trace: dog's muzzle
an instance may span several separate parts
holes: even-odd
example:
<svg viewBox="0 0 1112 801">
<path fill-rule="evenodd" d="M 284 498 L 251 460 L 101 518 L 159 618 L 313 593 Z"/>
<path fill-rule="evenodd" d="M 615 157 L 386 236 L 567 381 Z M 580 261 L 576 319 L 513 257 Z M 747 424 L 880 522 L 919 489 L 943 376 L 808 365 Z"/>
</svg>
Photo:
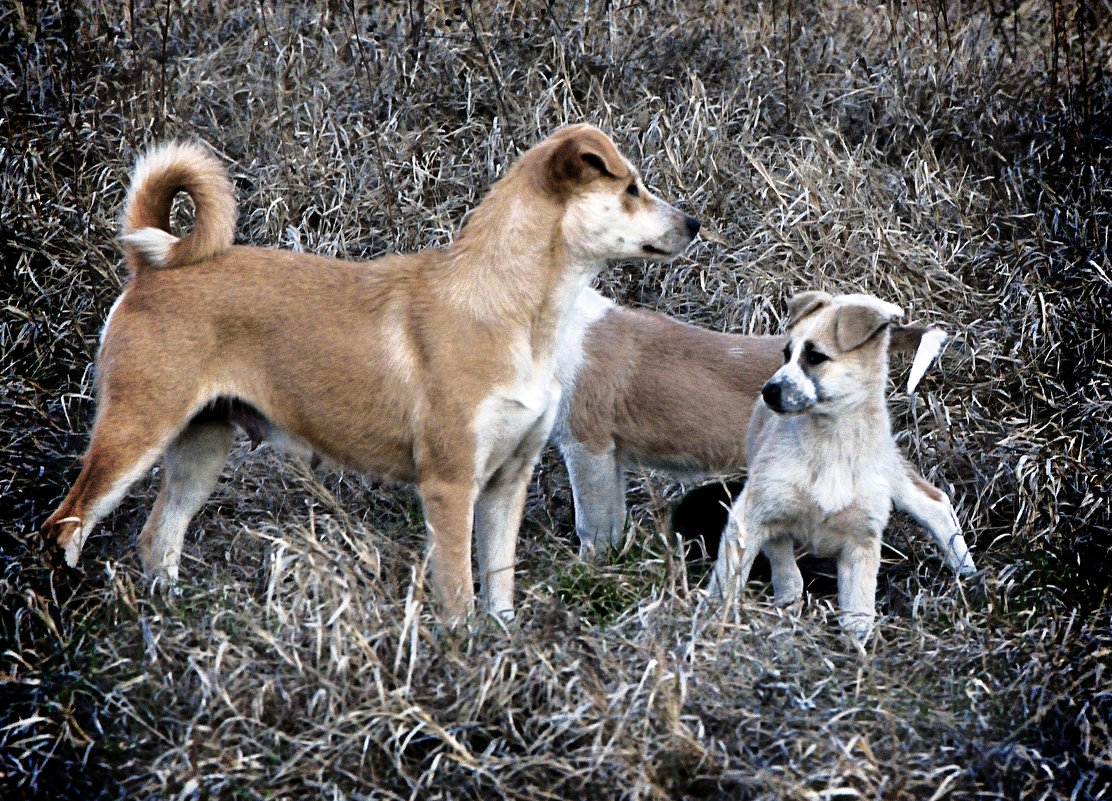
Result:
<svg viewBox="0 0 1112 801">
<path fill-rule="evenodd" d="M 806 386 L 801 386 L 795 382 L 774 376 L 762 387 L 762 397 L 766 405 L 773 411 L 779 414 L 789 414 L 803 412 L 815 405 L 816 399 L 813 385 L 808 381 Z"/>
<path fill-rule="evenodd" d="M 689 235 L 689 239 L 694 239 L 700 229 L 701 225 L 697 219 L 688 215 L 684 215 L 684 222 Z"/>
</svg>

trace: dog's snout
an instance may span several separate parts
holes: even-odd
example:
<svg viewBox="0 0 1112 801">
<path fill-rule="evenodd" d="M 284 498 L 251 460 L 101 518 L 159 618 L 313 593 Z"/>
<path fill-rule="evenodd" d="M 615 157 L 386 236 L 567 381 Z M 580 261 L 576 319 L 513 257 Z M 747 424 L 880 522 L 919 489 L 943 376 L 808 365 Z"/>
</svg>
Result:
<svg viewBox="0 0 1112 801">
<path fill-rule="evenodd" d="M 684 221 L 688 232 L 691 238 L 694 238 L 700 229 L 701 225 L 697 219 L 688 215 L 684 215 Z"/>
<path fill-rule="evenodd" d="M 780 384 L 770 381 L 762 387 L 762 397 L 767 406 L 774 411 L 778 412 L 783 411 L 782 402 L 782 390 Z"/>
</svg>

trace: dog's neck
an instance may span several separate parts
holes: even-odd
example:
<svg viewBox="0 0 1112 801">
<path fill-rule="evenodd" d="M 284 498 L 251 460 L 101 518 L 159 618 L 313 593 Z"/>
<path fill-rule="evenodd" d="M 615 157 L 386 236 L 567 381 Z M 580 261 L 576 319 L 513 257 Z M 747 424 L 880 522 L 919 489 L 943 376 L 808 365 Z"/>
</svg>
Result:
<svg viewBox="0 0 1112 801">
<path fill-rule="evenodd" d="M 543 198 L 510 196 L 506 193 L 492 193 L 475 212 L 456 240 L 446 251 L 447 265 L 440 282 L 444 295 L 464 313 L 485 325 L 528 330 L 534 357 L 546 360 L 551 358 L 579 292 L 598 274 L 604 263 L 576 257 L 567 246 L 561 228 L 561 207 Z"/>
</svg>

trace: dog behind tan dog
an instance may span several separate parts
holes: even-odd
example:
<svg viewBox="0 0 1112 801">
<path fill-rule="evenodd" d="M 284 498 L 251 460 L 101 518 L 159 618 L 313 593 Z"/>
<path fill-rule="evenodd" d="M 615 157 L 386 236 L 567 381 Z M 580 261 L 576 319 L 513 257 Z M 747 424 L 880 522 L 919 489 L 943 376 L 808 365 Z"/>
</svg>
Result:
<svg viewBox="0 0 1112 801">
<path fill-rule="evenodd" d="M 731 601 L 744 586 L 758 551 L 769 558 L 776 604 L 787 605 L 802 597 L 803 581 L 793 554 L 796 544 L 819 556 L 836 556 L 842 627 L 860 643 L 872 632 L 882 536 L 894 499 L 925 514 L 950 517 L 933 530 L 950 532 L 938 543 L 959 574 L 973 572 L 973 562 L 944 496 L 910 472 L 892 437 L 885 394 L 890 328 L 903 314 L 899 307 L 866 295 L 833 296 L 822 292 L 806 292 L 789 303 L 784 364 L 764 386 L 747 434 L 748 478 L 724 532 L 710 592 Z"/>
<path fill-rule="evenodd" d="M 227 456 L 236 425 L 277 438 L 348 467 L 417 484 L 427 519 L 431 581 L 448 623 L 458 622 L 473 606 L 471 539 L 473 526 L 485 609 L 512 615 L 514 553 L 528 477 L 553 421 L 559 390 L 553 363 L 574 299 L 607 260 L 633 257 L 668 258 L 682 251 L 696 234 L 699 223 L 649 194 L 635 170 L 601 131 L 584 125 L 563 128 L 524 154 L 473 212 L 466 227 L 449 247 L 355 263 L 268 249 L 232 246 L 236 209 L 224 167 L 198 146 L 175 144 L 156 149 L 138 161 L 122 218 L 122 239 L 131 277 L 106 322 L 97 361 L 97 412 L 83 469 L 69 494 L 44 526 L 44 537 L 74 566 L 91 528 L 121 500 L 129 486 L 164 456 L 163 486 L 139 540 L 143 564 L 150 573 L 176 581 L 185 527 L 211 492 Z M 180 190 L 192 198 L 197 218 L 192 233 L 178 238 L 170 232 L 170 205 Z"/>
</svg>

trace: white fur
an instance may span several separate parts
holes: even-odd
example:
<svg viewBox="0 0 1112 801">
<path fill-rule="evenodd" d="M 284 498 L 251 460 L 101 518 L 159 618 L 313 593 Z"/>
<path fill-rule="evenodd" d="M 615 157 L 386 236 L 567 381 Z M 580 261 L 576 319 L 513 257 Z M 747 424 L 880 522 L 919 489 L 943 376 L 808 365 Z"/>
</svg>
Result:
<svg viewBox="0 0 1112 801">
<path fill-rule="evenodd" d="M 159 229 L 147 227 L 121 236 L 121 241 L 126 244 L 135 248 L 144 258 L 147 262 L 156 267 L 163 267 L 169 262 L 170 252 L 173 246 L 180 241 L 178 237 Z"/>
<path fill-rule="evenodd" d="M 625 210 L 621 197 L 608 190 L 597 190 L 586 194 L 570 205 L 563 221 L 565 240 L 573 244 L 572 259 L 591 260 L 644 257 L 651 254 L 644 248 L 654 248 L 660 256 L 672 256 L 680 252 L 689 242 L 682 229 L 676 227 L 677 211 L 669 205 L 653 198 L 647 208 L 640 203 L 632 214 Z"/>
<path fill-rule="evenodd" d="M 476 474 L 479 478 L 475 517 L 474 532 L 484 609 L 506 620 L 513 617 L 512 599 L 517 527 L 520 520 L 528 478 L 555 419 L 560 392 L 551 364 L 534 364 L 528 352 L 527 341 L 515 349 L 518 379 L 513 384 L 498 388 L 480 404 L 473 424 L 476 438 Z"/>
<path fill-rule="evenodd" d="M 90 532 L 103 517 L 116 507 L 131 485 L 150 470 L 167 444 L 161 442 L 159 446 L 141 454 L 127 471 L 116 480 L 107 491 L 93 502 L 87 510 L 84 518 L 80 521 L 78 530 L 65 546 L 64 555 L 66 563 L 71 567 L 76 567 L 81 550 Z"/>
<path fill-rule="evenodd" d="M 915 389 L 930 365 L 941 352 L 948 338 L 945 332 L 938 328 L 932 328 L 923 334 L 918 347 L 909 372 L 906 391 L 910 395 L 914 393 Z"/>
<path fill-rule="evenodd" d="M 568 425 L 568 416 L 584 361 L 584 350 L 591 337 L 591 329 L 616 306 L 592 288 L 580 293 L 567 321 L 567 328 L 557 356 L 558 374 L 562 387 L 558 416 L 552 432 L 552 441 L 557 444 L 568 469 L 574 500 L 576 528 L 582 557 L 598 554 L 620 543 L 626 523 L 625 469 L 633 465 L 614 444 L 600 452 L 594 452 L 576 440 Z M 896 508 L 909 514 L 928 530 L 949 566 L 964 575 L 975 571 L 947 497 L 938 502 L 915 486 L 911 478 L 916 472 L 906 464 L 897 477 L 883 476 L 882 481 L 894 480 L 892 502 Z M 821 480 L 820 502 L 825 509 L 841 508 L 858 480 L 851 480 L 841 471 L 827 471 Z M 733 360 L 746 358 L 746 353 L 736 348 L 729 348 L 721 366 L 722 372 L 737 370 Z M 686 479 L 709 474 L 705 467 L 693 465 L 683 474 Z M 727 427 L 716 432 L 724 441 L 745 435 Z M 681 373 L 674 376 L 674 385 L 682 387 L 689 383 L 687 377 Z M 929 341 L 935 341 L 946 335 L 931 331 Z M 790 367 L 799 372 L 797 350 Z M 669 465 L 665 470 L 676 476 L 676 470 Z M 629 392 L 643 391 L 636 387 L 628 387 Z"/>
<path fill-rule="evenodd" d="M 111 323 L 113 317 L 127 293 L 126 290 L 118 296 L 110 308 L 108 314 L 102 327 L 99 339 L 99 346 L 103 346 L 105 336 Z"/>
<path fill-rule="evenodd" d="M 205 502 L 215 487 L 234 437 L 233 426 L 223 423 L 189 426 L 169 447 L 163 461 L 163 485 L 150 515 L 139 538 L 141 558 L 148 574 L 173 586 L 177 581 L 184 538 L 189 522 Z"/>
<path fill-rule="evenodd" d="M 569 401 L 574 393 L 578 375 L 584 361 L 584 343 L 590 327 L 599 321 L 614 307 L 614 303 L 589 287 L 583 289 L 577 296 L 571 310 L 565 317 L 565 327 L 558 342 L 555 356 L 557 375 L 562 391 L 557 426 L 566 427 Z"/>
<path fill-rule="evenodd" d="M 814 389 L 819 403 L 780 406 L 790 413 L 774 414 L 762 399 L 755 406 L 747 440 L 749 478 L 731 511 L 711 583 L 711 592 L 729 603 L 742 591 L 757 553 L 765 550 L 772 563 L 776 603 L 792 603 L 802 595 L 802 580 L 788 553 L 789 541 L 819 556 L 837 556 L 840 616 L 843 629 L 857 642 L 863 642 L 872 631 L 882 535 L 894 500 L 928 528 L 949 564 L 962 575 L 973 571 L 972 562 L 947 500 L 936 501 L 914 483 L 892 437 L 884 394 L 887 372 L 887 336 L 869 340 L 852 354 L 875 354 L 876 358 L 844 358 L 844 352 L 827 353 L 829 360 L 805 370 L 800 364 L 806 340 L 833 342 L 840 310 L 859 303 L 887 316 L 899 308 L 866 296 L 839 297 L 797 323 L 789 333 L 794 344 L 789 361 L 768 383 L 778 382 L 781 397 Z"/>
</svg>

